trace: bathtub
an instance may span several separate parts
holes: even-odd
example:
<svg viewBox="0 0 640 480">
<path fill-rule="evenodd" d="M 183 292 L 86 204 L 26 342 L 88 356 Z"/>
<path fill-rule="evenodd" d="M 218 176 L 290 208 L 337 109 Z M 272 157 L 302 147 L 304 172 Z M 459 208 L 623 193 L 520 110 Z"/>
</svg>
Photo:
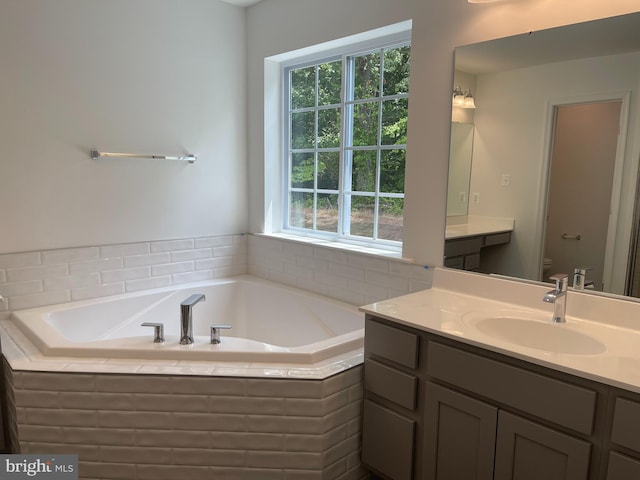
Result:
<svg viewBox="0 0 640 480">
<path fill-rule="evenodd" d="M 246 275 L 175 287 L 12 312 L 11 322 L 47 357 L 87 357 L 229 362 L 268 362 L 298 364 L 313 364 L 363 348 L 364 318 L 356 307 L 324 297 Z M 180 346 L 180 303 L 191 295 L 201 293 L 206 296 L 206 300 L 193 306 L 193 322 L 194 344 Z M 154 343 L 153 328 L 140 326 L 146 322 L 163 323 L 165 343 Z M 210 325 L 229 324 L 231 329 L 221 331 L 221 344 L 210 344 Z"/>
</svg>

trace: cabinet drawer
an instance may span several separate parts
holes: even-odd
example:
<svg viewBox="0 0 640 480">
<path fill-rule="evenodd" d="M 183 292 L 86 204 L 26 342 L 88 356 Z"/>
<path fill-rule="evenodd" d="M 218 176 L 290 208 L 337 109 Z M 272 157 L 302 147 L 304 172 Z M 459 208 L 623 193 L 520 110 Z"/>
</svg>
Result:
<svg viewBox="0 0 640 480">
<path fill-rule="evenodd" d="M 505 233 L 491 234 L 486 236 L 485 239 L 484 246 L 491 246 L 510 242 L 511 232 L 503 232 Z"/>
<path fill-rule="evenodd" d="M 417 368 L 418 360 L 419 335 L 385 325 L 375 321 L 367 320 L 365 327 L 365 349 L 368 354 L 373 354 L 390 360 L 413 369 Z"/>
<path fill-rule="evenodd" d="M 456 256 L 458 257 L 453 257 L 445 258 L 444 261 L 444 266 L 449 268 L 462 269 L 464 268 L 464 256 Z"/>
<path fill-rule="evenodd" d="M 474 270 L 480 267 L 480 255 L 478 252 L 477 254 L 473 254 L 465 256 L 464 259 L 464 269 L 467 270 Z"/>
<path fill-rule="evenodd" d="M 617 397 L 615 403 L 613 422 L 611 436 L 611 440 L 617 444 L 631 449 L 640 452 L 640 403 L 635 402 L 628 399 Z"/>
<path fill-rule="evenodd" d="M 588 435 L 592 433 L 596 403 L 596 392 L 503 363 L 435 342 L 429 342 L 427 356 L 427 372 L 431 376 L 466 390 L 574 430 Z"/>
<path fill-rule="evenodd" d="M 410 480 L 413 476 L 414 443 L 415 435 L 415 421 L 406 418 L 369 400 L 365 400 L 363 414 L 363 428 L 362 459 L 363 463 L 394 480 Z"/>
<path fill-rule="evenodd" d="M 483 237 L 479 236 L 456 240 L 449 240 L 445 242 L 445 247 L 444 251 L 445 257 L 450 257 L 475 253 L 479 252 L 483 245 Z"/>
<path fill-rule="evenodd" d="M 367 360 L 365 364 L 364 383 L 364 388 L 393 402 L 410 410 L 414 410 L 416 405 L 417 377 L 399 371 L 372 360 Z"/>
<path fill-rule="evenodd" d="M 610 452 L 609 457 L 609 462 L 607 472 L 607 480 L 623 480 L 636 479 L 640 478 L 640 461 L 615 452 Z"/>
</svg>

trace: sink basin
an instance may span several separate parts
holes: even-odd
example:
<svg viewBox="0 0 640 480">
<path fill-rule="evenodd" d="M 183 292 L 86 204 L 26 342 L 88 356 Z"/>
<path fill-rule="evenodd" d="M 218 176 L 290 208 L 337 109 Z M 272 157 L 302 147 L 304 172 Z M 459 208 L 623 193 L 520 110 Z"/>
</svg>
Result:
<svg viewBox="0 0 640 480">
<path fill-rule="evenodd" d="M 569 324 L 557 324 L 550 321 L 546 322 L 514 316 L 506 315 L 502 316 L 480 317 L 466 322 L 483 335 L 521 346 L 556 353 L 579 355 L 594 355 L 604 352 L 606 348 L 605 344 L 589 335 L 572 329 Z"/>
</svg>

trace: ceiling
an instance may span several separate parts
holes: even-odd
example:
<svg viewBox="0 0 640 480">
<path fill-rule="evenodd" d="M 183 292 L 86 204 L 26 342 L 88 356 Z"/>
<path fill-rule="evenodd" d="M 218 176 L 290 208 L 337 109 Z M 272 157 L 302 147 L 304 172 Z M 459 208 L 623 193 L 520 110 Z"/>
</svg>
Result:
<svg viewBox="0 0 640 480">
<path fill-rule="evenodd" d="M 640 23 L 640 13 L 636 13 L 533 32 L 467 46 L 456 50 L 456 68 L 467 73 L 480 74 L 568 60 L 640 51 L 640 35 L 637 28 Z"/>
<path fill-rule="evenodd" d="M 236 6 L 243 7 L 247 7 L 253 5 L 257 3 L 262 0 L 222 0 L 228 3 Z"/>
</svg>

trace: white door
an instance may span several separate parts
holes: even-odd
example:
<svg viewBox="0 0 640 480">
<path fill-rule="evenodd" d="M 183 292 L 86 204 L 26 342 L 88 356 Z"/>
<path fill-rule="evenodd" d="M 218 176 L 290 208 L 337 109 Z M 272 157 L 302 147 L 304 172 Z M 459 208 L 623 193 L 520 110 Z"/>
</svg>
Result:
<svg viewBox="0 0 640 480">
<path fill-rule="evenodd" d="M 548 193 L 544 256 L 552 260 L 553 266 L 549 275 L 556 273 L 567 273 L 570 277 L 570 286 L 574 268 L 591 268 L 587 277 L 587 281 L 593 281 L 596 290 L 602 290 L 603 269 L 611 202 L 613 180 L 622 101 L 611 101 L 558 106 L 556 110 Z"/>
</svg>

